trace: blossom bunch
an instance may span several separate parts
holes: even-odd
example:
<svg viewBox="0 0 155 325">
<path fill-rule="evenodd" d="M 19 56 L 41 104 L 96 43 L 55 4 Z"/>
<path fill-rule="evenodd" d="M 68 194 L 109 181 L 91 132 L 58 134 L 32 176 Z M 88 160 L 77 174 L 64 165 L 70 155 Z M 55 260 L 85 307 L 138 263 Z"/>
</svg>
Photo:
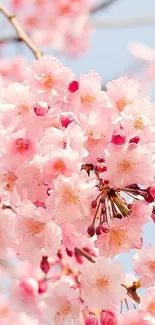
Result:
<svg viewBox="0 0 155 325">
<path fill-rule="evenodd" d="M 75 56 L 81 54 L 88 49 L 89 45 L 89 37 L 91 33 L 91 27 L 89 23 L 89 14 L 95 3 L 95 0 L 8 0 L 11 7 L 16 14 L 21 23 L 24 28 L 31 36 L 34 41 L 39 44 L 43 46 L 49 46 L 68 55 Z"/>
<path fill-rule="evenodd" d="M 155 324 L 155 245 L 143 247 L 143 229 L 146 224 L 155 220 L 155 212 L 152 205 L 155 197 L 155 164 L 154 160 L 155 146 L 155 107 L 136 80 L 126 77 L 122 77 L 107 84 L 107 90 L 103 92 L 101 79 L 96 72 L 91 71 L 87 74 L 81 74 L 78 81 L 70 69 L 66 67 L 54 57 L 46 56 L 32 62 L 27 70 L 25 81 L 21 83 L 12 83 L 7 86 L 1 86 L 0 99 L 0 196 L 1 200 L 0 229 L 1 242 L 0 249 L 1 277 L 9 277 L 9 291 L 1 290 L 2 296 L 0 300 L 0 324 L 39 325 L 46 323 L 52 325 L 132 325 L 144 325 Z M 122 266 L 117 260 L 118 255 L 129 252 L 136 249 L 133 260 L 134 273 L 129 281 Z M 138 290 L 144 286 L 145 292 L 141 297 Z M 135 307 L 129 311 L 122 313 L 129 305 Z M 12 262 L 7 262 L 11 253 Z M 18 262 L 14 263 L 15 258 Z"/>
</svg>

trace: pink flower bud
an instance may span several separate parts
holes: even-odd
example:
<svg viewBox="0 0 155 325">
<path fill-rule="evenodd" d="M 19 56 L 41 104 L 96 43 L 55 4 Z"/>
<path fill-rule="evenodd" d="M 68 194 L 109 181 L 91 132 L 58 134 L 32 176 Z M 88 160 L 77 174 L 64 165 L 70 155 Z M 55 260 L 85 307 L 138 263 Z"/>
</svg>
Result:
<svg viewBox="0 0 155 325">
<path fill-rule="evenodd" d="M 40 294 L 44 294 L 47 290 L 47 284 L 46 280 L 42 279 L 44 280 L 40 280 L 38 283 L 39 285 L 38 292 Z"/>
<path fill-rule="evenodd" d="M 49 106 L 47 102 L 43 101 L 41 101 L 37 103 L 36 104 L 33 109 L 37 116 L 45 116 L 48 110 L 49 110 Z"/>
<path fill-rule="evenodd" d="M 72 93 L 73 93 L 79 89 L 79 82 L 75 80 L 74 80 L 71 82 L 70 83 L 68 87 L 68 90 Z"/>
<path fill-rule="evenodd" d="M 155 182 L 151 187 L 150 189 L 150 193 L 153 198 L 155 199 Z"/>
<path fill-rule="evenodd" d="M 73 251 L 69 250 L 70 249 L 66 248 L 66 252 L 69 257 L 72 257 L 73 255 Z"/>
<path fill-rule="evenodd" d="M 62 127 L 68 128 L 67 127 L 71 122 L 73 122 L 73 118 L 70 116 L 64 115 L 62 116 L 61 117 L 61 123 Z"/>
<path fill-rule="evenodd" d="M 91 207 L 94 208 L 98 207 L 97 206 L 97 200 L 93 200 L 91 203 Z"/>
<path fill-rule="evenodd" d="M 100 325 L 116 325 L 118 324 L 117 320 L 116 315 L 115 313 L 109 310 L 104 310 L 106 311 L 102 311 L 100 319 Z"/>
<path fill-rule="evenodd" d="M 140 139 L 138 136 L 133 137 L 132 139 L 130 139 L 129 143 L 133 143 L 138 144 L 138 143 Z"/>
<path fill-rule="evenodd" d="M 90 225 L 87 230 L 88 235 L 92 237 L 94 236 L 96 230 L 95 229 L 94 225 Z"/>
<path fill-rule="evenodd" d="M 87 316 L 85 320 L 85 325 L 98 325 L 98 321 L 95 315 L 91 314 L 87 315 Z"/>
<path fill-rule="evenodd" d="M 48 261 L 48 257 L 47 256 L 43 256 L 42 259 L 40 266 L 41 270 L 46 274 L 47 274 L 50 268 L 49 262 Z"/>
<path fill-rule="evenodd" d="M 150 193 L 149 193 L 145 195 L 144 198 L 146 202 L 150 203 L 154 202 L 154 199 Z"/>
<path fill-rule="evenodd" d="M 125 144 L 126 140 L 126 139 L 125 135 L 121 134 L 118 134 L 116 133 L 112 135 L 112 139 L 111 142 L 115 145 L 121 145 Z"/>
<path fill-rule="evenodd" d="M 20 282 L 19 285 L 19 294 L 25 299 L 29 299 L 36 296 L 38 292 L 38 284 L 36 280 L 32 278 L 26 278 Z"/>
</svg>

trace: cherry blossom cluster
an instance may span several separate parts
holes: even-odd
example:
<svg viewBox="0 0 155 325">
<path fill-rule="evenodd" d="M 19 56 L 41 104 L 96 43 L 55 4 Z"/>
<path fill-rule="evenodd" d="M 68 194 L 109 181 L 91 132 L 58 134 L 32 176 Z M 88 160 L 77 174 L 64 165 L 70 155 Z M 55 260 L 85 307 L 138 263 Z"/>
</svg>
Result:
<svg viewBox="0 0 155 325">
<path fill-rule="evenodd" d="M 91 33 L 91 27 L 88 21 L 90 12 L 92 8 L 95 3 L 95 0 L 9 0 L 11 7 L 16 14 L 22 25 L 27 32 L 31 34 L 32 39 L 37 43 L 47 47 L 48 46 L 52 47 L 56 50 L 72 56 L 76 56 L 81 54 L 88 49 L 89 45 L 89 37 Z"/>
<path fill-rule="evenodd" d="M 103 92 L 101 79 L 96 72 L 91 71 L 87 74 L 81 74 L 77 81 L 72 71 L 53 57 L 45 56 L 31 64 L 26 73 L 25 81 L 21 83 L 14 82 L 6 86 L 1 85 L 0 98 L 0 196 L 1 200 L 0 229 L 0 269 L 2 282 L 7 284 L 8 289 L 1 287 L 0 312 L 0 324 L 5 325 L 44 325 L 146 325 L 155 324 L 155 246 L 151 245 L 143 248 L 143 228 L 149 222 L 155 222 L 155 210 L 153 206 L 155 195 L 155 107 L 136 80 L 126 77 L 122 77 L 107 84 L 107 90 Z M 133 275 L 126 275 L 122 265 L 117 261 L 118 255 L 129 252 L 135 248 L 133 260 Z M 139 288 L 144 288 L 141 293 Z"/>
</svg>

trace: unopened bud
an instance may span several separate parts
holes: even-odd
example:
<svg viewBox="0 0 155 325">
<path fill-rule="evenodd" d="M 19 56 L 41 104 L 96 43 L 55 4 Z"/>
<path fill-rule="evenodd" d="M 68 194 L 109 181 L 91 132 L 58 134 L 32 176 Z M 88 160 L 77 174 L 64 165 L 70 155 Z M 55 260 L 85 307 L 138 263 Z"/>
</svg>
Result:
<svg viewBox="0 0 155 325">
<path fill-rule="evenodd" d="M 85 320 L 85 325 L 98 325 L 98 320 L 95 315 L 91 314 L 87 315 L 87 316 Z"/>
<path fill-rule="evenodd" d="M 50 268 L 49 262 L 48 261 L 48 257 L 47 256 L 43 256 L 41 261 L 40 266 L 41 270 L 46 274 L 47 274 Z"/>
<path fill-rule="evenodd" d="M 122 134 L 118 134 L 116 133 L 112 135 L 112 139 L 111 140 L 112 144 L 117 145 L 121 145 L 125 144 L 126 140 L 126 136 Z"/>
<path fill-rule="evenodd" d="M 109 310 L 106 310 L 101 312 L 100 321 L 100 325 L 117 325 L 118 323 L 116 316 L 117 315 L 113 312 Z"/>
<path fill-rule="evenodd" d="M 91 237 L 93 237 L 95 233 L 95 229 L 94 225 L 90 225 L 87 230 L 88 235 Z"/>
</svg>

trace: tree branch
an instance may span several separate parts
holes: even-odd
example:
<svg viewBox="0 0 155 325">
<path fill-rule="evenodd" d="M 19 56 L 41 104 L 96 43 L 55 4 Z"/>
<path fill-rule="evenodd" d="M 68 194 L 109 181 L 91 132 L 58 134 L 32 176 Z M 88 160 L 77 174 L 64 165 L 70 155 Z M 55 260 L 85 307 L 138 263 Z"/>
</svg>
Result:
<svg viewBox="0 0 155 325">
<path fill-rule="evenodd" d="M 84 257 L 88 260 L 93 263 L 95 263 L 95 261 L 89 253 L 88 253 L 83 249 L 81 249 L 77 247 L 76 246 L 74 250 L 75 254 L 77 254 Z"/>
<path fill-rule="evenodd" d="M 5 37 L 0 39 L 0 44 L 3 43 L 20 42 L 21 42 L 23 41 L 16 36 L 7 36 Z"/>
<path fill-rule="evenodd" d="M 105 1 L 102 3 L 96 6 L 91 10 L 90 14 L 93 15 L 99 12 L 100 11 L 105 9 L 109 7 L 117 1 L 118 0 L 108 0 L 106 1 Z"/>
<path fill-rule="evenodd" d="M 17 37 L 18 41 L 21 41 L 25 43 L 29 48 L 36 58 L 39 59 L 43 54 L 33 43 L 29 37 L 24 31 L 20 25 L 15 15 L 11 13 L 1 4 L 0 5 L 0 12 L 4 13 L 3 14 L 8 20 L 13 27 L 16 32 Z"/>
<path fill-rule="evenodd" d="M 155 16 L 151 16 L 153 17 L 133 17 L 124 19 L 120 19 L 116 20 L 115 19 L 109 20 L 101 18 L 102 19 L 96 19 L 92 20 L 92 23 L 95 27 L 100 28 L 109 28 L 107 29 L 114 28 L 125 28 L 138 27 L 146 25 L 154 25 L 155 23 Z"/>
</svg>

